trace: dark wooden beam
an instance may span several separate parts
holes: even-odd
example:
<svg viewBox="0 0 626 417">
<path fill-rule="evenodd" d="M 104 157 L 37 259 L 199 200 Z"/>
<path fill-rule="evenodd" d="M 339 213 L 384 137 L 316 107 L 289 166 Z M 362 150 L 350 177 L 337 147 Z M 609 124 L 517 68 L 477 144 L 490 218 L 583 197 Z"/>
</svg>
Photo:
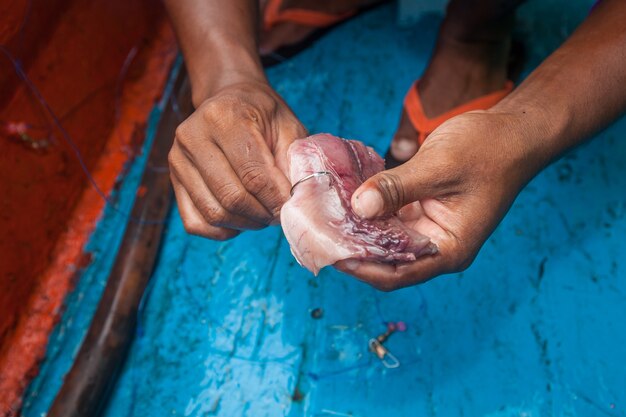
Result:
<svg viewBox="0 0 626 417">
<path fill-rule="evenodd" d="M 182 68 L 176 80 L 173 95 L 181 105 L 180 109 L 169 100 L 162 114 L 139 189 L 144 190 L 137 195 L 116 260 L 94 317 L 78 354 L 49 412 L 47 417 L 96 417 L 103 411 L 125 361 L 135 333 L 138 309 L 157 258 L 165 223 L 173 197 L 168 170 L 161 169 L 168 166 L 167 156 L 173 140 L 176 126 L 180 123 L 180 112 L 187 115 L 191 110 L 189 86 L 185 72 Z"/>
</svg>

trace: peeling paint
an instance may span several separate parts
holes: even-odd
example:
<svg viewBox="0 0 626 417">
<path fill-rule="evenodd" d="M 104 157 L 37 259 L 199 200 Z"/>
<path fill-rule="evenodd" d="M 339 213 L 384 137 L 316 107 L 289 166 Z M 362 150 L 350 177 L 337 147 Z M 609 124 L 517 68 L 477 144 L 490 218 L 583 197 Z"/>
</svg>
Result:
<svg viewBox="0 0 626 417">
<path fill-rule="evenodd" d="M 626 416 L 626 328 L 626 251 L 625 174 L 626 141 L 609 139 L 625 136 L 626 118 L 599 135 L 597 140 L 572 152 L 566 162 L 571 167 L 570 180 L 560 181 L 563 171 L 556 164 L 545 171 L 526 188 L 469 270 L 392 293 L 377 293 L 368 286 L 328 268 L 316 278 L 295 263 L 278 227 L 244 234 L 224 244 L 187 235 L 176 210 L 172 214 L 150 296 L 142 315 L 143 335 L 137 339 L 106 414 L 110 417 L 177 415 L 239 417 L 417 416 L 460 417 Z M 430 51 L 422 45 L 413 48 L 413 39 L 433 39 L 437 25 L 422 21 L 413 29 L 395 30 L 391 5 L 340 27 L 315 47 L 269 72 L 271 81 L 313 132 L 328 131 L 362 139 L 382 153 L 395 128 L 404 91 L 423 68 Z M 367 339 L 384 331 L 383 320 L 407 322 L 407 331 L 392 336 L 387 345 L 403 363 L 398 369 L 385 369 L 367 347 Z M 74 343 L 62 344 L 80 329 L 66 327 L 67 333 L 54 340 L 46 374 L 36 382 L 41 386 L 59 374 L 50 371 L 69 361 Z M 25 417 L 33 417 L 44 411 L 52 391 L 30 399 Z M 559 8 L 541 18 L 572 22 L 576 20 Z M 529 7 L 521 14 L 527 27 L 549 30 L 528 20 Z M 543 13 L 556 2 L 528 2 Z M 534 54 L 548 53 L 551 36 Z M 310 317 L 314 308 L 323 308 L 323 317 Z M 121 193 L 135 192 L 126 182 Z M 88 298 L 91 286 L 80 286 Z M 331 97 L 336 86 L 339 102 Z"/>
</svg>

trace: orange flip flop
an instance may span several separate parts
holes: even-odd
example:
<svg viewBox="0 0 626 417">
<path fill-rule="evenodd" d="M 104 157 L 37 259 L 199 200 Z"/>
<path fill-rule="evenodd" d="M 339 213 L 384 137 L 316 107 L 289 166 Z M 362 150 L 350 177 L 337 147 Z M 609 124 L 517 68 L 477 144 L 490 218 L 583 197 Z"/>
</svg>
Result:
<svg viewBox="0 0 626 417">
<path fill-rule="evenodd" d="M 418 132 L 418 142 L 421 146 L 428 136 L 439 126 L 449 119 L 460 114 L 474 110 L 486 110 L 492 107 L 509 94 L 514 89 L 514 83 L 508 80 L 502 89 L 477 98 L 469 101 L 446 112 L 433 118 L 428 118 L 425 114 L 418 90 L 419 80 L 412 84 L 404 99 L 404 108 L 411 123 Z M 385 160 L 388 169 L 400 165 L 402 162 L 396 160 L 388 150 Z"/>
<path fill-rule="evenodd" d="M 266 55 L 262 55 L 261 59 L 264 67 L 270 67 L 292 57 L 308 47 L 337 25 L 360 13 L 374 8 L 384 3 L 385 1 L 376 2 L 370 5 L 338 14 L 332 14 L 324 12 L 298 8 L 290 8 L 285 10 L 281 10 L 283 0 L 268 0 L 263 13 L 263 26 L 265 31 L 270 30 L 278 24 L 288 22 L 299 24 L 299 25 L 311 27 L 316 29 L 313 33 L 302 41 L 291 45 L 286 45 L 273 52 Z"/>
<path fill-rule="evenodd" d="M 264 26 L 265 30 L 269 30 L 279 23 L 287 22 L 296 23 L 304 26 L 308 26 L 316 28 L 323 28 L 334 25 L 355 15 L 358 10 L 353 10 L 339 14 L 332 14 L 311 10 L 296 8 L 292 8 L 284 10 L 280 10 L 283 0 L 268 0 L 264 12 Z"/>
</svg>

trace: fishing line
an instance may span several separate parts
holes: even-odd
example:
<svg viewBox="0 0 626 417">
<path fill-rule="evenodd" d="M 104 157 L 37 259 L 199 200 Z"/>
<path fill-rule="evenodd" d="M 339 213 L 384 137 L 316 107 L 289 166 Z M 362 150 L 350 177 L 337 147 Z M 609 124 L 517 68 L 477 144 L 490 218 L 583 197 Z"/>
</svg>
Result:
<svg viewBox="0 0 626 417">
<path fill-rule="evenodd" d="M 380 300 L 376 293 L 375 295 L 374 293 L 376 311 L 381 322 L 383 326 L 387 326 L 388 322 L 383 316 L 380 304 Z"/>
<path fill-rule="evenodd" d="M 60 120 L 34 83 L 30 79 L 23 69 L 21 62 L 18 58 L 14 57 L 4 45 L 0 45 L 0 50 L 12 64 L 17 75 L 27 87 L 29 91 L 35 98 L 51 119 L 53 123 L 61 134 L 65 141 L 70 147 L 88 181 L 97 193 L 113 211 L 125 217 L 130 221 L 142 224 L 161 224 L 166 222 L 166 220 L 146 220 L 138 218 L 116 207 L 110 199 L 99 186 L 89 170 L 77 145 L 63 126 Z M 131 57 L 137 54 L 134 47 L 127 57 L 125 64 L 132 61 Z M 127 69 L 121 73 L 127 72 Z"/>
<path fill-rule="evenodd" d="M 30 129 L 46 129 L 45 127 L 33 125 L 30 123 L 21 122 L 3 121 L 6 131 L 9 135 L 16 134 L 23 140 L 28 137 L 26 131 Z M 31 13 L 33 0 L 28 0 L 23 17 L 18 30 L 18 50 L 24 50 L 24 37 L 26 25 Z M 37 106 L 32 93 L 27 96 L 32 105 L 36 108 L 39 114 L 44 120 L 48 130 L 48 140 L 41 142 L 45 142 L 44 146 L 48 146 L 48 142 L 54 142 L 52 133 L 53 129 L 51 124 L 41 106 Z M 4 49 L 5 54 L 11 55 L 8 49 L 5 45 L 0 45 L 0 48 Z M 10 55 L 9 58 L 12 62 L 14 60 L 19 62 L 17 58 L 12 59 Z M 19 126 L 23 130 L 13 129 Z M 34 145 L 34 140 L 31 140 L 31 145 Z M 32 148 L 37 149 L 35 146 Z"/>
<path fill-rule="evenodd" d="M 177 99 L 176 94 L 171 94 L 170 97 L 170 102 L 172 106 L 172 108 L 174 112 L 177 116 L 179 120 L 179 122 L 185 121 L 185 117 L 182 113 L 179 103 Z"/>
<path fill-rule="evenodd" d="M 19 78 L 25 83 L 29 90 L 37 99 L 52 119 L 54 123 L 61 133 L 72 150 L 85 174 L 87 178 L 100 196 L 107 202 L 109 202 L 107 197 L 95 181 L 88 169 L 76 144 L 70 137 L 68 133 L 61 124 L 59 119 L 56 116 L 45 99 L 23 70 L 20 61 L 12 56 L 10 52 L 2 45 L 0 45 L 0 49 L 11 62 Z"/>
<path fill-rule="evenodd" d="M 61 133 L 65 141 L 69 145 L 86 177 L 97 193 L 113 211 L 125 217 L 130 221 L 141 224 L 163 224 L 167 220 L 147 220 L 138 218 L 116 207 L 114 204 L 104 192 L 97 183 L 88 168 L 77 145 L 63 126 L 60 119 L 52 109 L 41 93 L 30 79 L 23 69 L 21 62 L 17 57 L 13 56 L 6 46 L 0 44 L 0 50 L 9 60 L 12 64 L 17 75 L 25 84 L 30 92 L 35 98 L 39 104 L 38 108 L 45 110 L 43 114 L 52 136 L 53 129 L 49 119 L 44 115 L 47 113 Z M 123 82 L 138 51 L 138 47 L 136 44 L 129 52 L 126 57 L 119 74 L 116 85 L 115 119 L 117 124 L 121 115 L 121 93 Z M 18 33 L 19 39 L 18 44 L 23 50 L 25 28 L 32 9 L 33 0 L 28 0 L 25 13 L 19 28 Z M 164 171 L 154 169 L 155 173 Z M 31 127 L 29 124 L 25 124 L 26 128 Z M 120 137 L 120 143 L 124 146 L 123 142 Z"/>
<path fill-rule="evenodd" d="M 121 104 L 123 83 L 132 63 L 138 52 L 138 46 L 136 45 L 128 52 L 118 76 L 115 88 L 115 121 L 114 125 L 117 125 L 121 117 Z M 133 155 L 129 145 L 130 139 L 127 143 L 123 139 L 121 132 L 118 132 L 118 139 L 123 151 L 129 156 Z"/>
<path fill-rule="evenodd" d="M 18 44 L 20 50 L 23 50 L 24 41 L 24 37 L 25 27 L 31 13 L 33 0 L 28 0 L 26 7 L 25 13 L 21 23 L 18 32 L 19 36 L 18 34 L 19 39 Z"/>
<path fill-rule="evenodd" d="M 371 356 L 367 360 L 360 363 L 335 370 L 324 372 L 314 372 L 310 371 L 305 374 L 315 381 L 322 380 L 344 374 L 348 372 L 373 366 L 373 357 Z M 405 325 L 403 321 L 393 322 L 387 320 L 383 314 L 378 293 L 372 288 L 375 304 L 375 309 L 377 317 L 380 322 L 384 327 L 389 328 L 390 324 L 396 327 L 405 326 L 404 332 L 408 326 Z M 422 318 L 428 315 L 428 307 L 426 298 L 419 287 L 415 287 L 419 295 L 421 301 L 418 310 Z M 404 367 L 415 364 L 421 361 L 421 357 L 415 357 L 408 360 L 402 360 L 402 366 Z"/>
</svg>

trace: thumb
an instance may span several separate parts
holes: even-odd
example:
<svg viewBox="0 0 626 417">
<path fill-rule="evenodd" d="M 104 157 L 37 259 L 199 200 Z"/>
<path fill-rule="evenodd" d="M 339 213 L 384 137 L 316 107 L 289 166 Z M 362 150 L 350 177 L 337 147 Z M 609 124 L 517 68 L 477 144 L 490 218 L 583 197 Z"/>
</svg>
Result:
<svg viewBox="0 0 626 417">
<path fill-rule="evenodd" d="M 383 171 L 369 178 L 354 192 L 351 201 L 354 212 L 362 218 L 374 218 L 394 213 L 406 205 L 427 197 L 433 196 L 436 192 L 435 185 L 436 181 L 431 181 L 425 170 L 417 168 L 416 157 L 402 165 L 390 170 Z"/>
<path fill-rule="evenodd" d="M 295 140 L 305 138 L 309 135 L 306 129 L 299 121 L 290 119 L 288 123 L 282 127 L 281 127 L 275 140 L 273 146 L 275 157 L 276 165 L 283 173 L 289 179 L 289 165 L 288 151 L 291 145 Z"/>
</svg>

